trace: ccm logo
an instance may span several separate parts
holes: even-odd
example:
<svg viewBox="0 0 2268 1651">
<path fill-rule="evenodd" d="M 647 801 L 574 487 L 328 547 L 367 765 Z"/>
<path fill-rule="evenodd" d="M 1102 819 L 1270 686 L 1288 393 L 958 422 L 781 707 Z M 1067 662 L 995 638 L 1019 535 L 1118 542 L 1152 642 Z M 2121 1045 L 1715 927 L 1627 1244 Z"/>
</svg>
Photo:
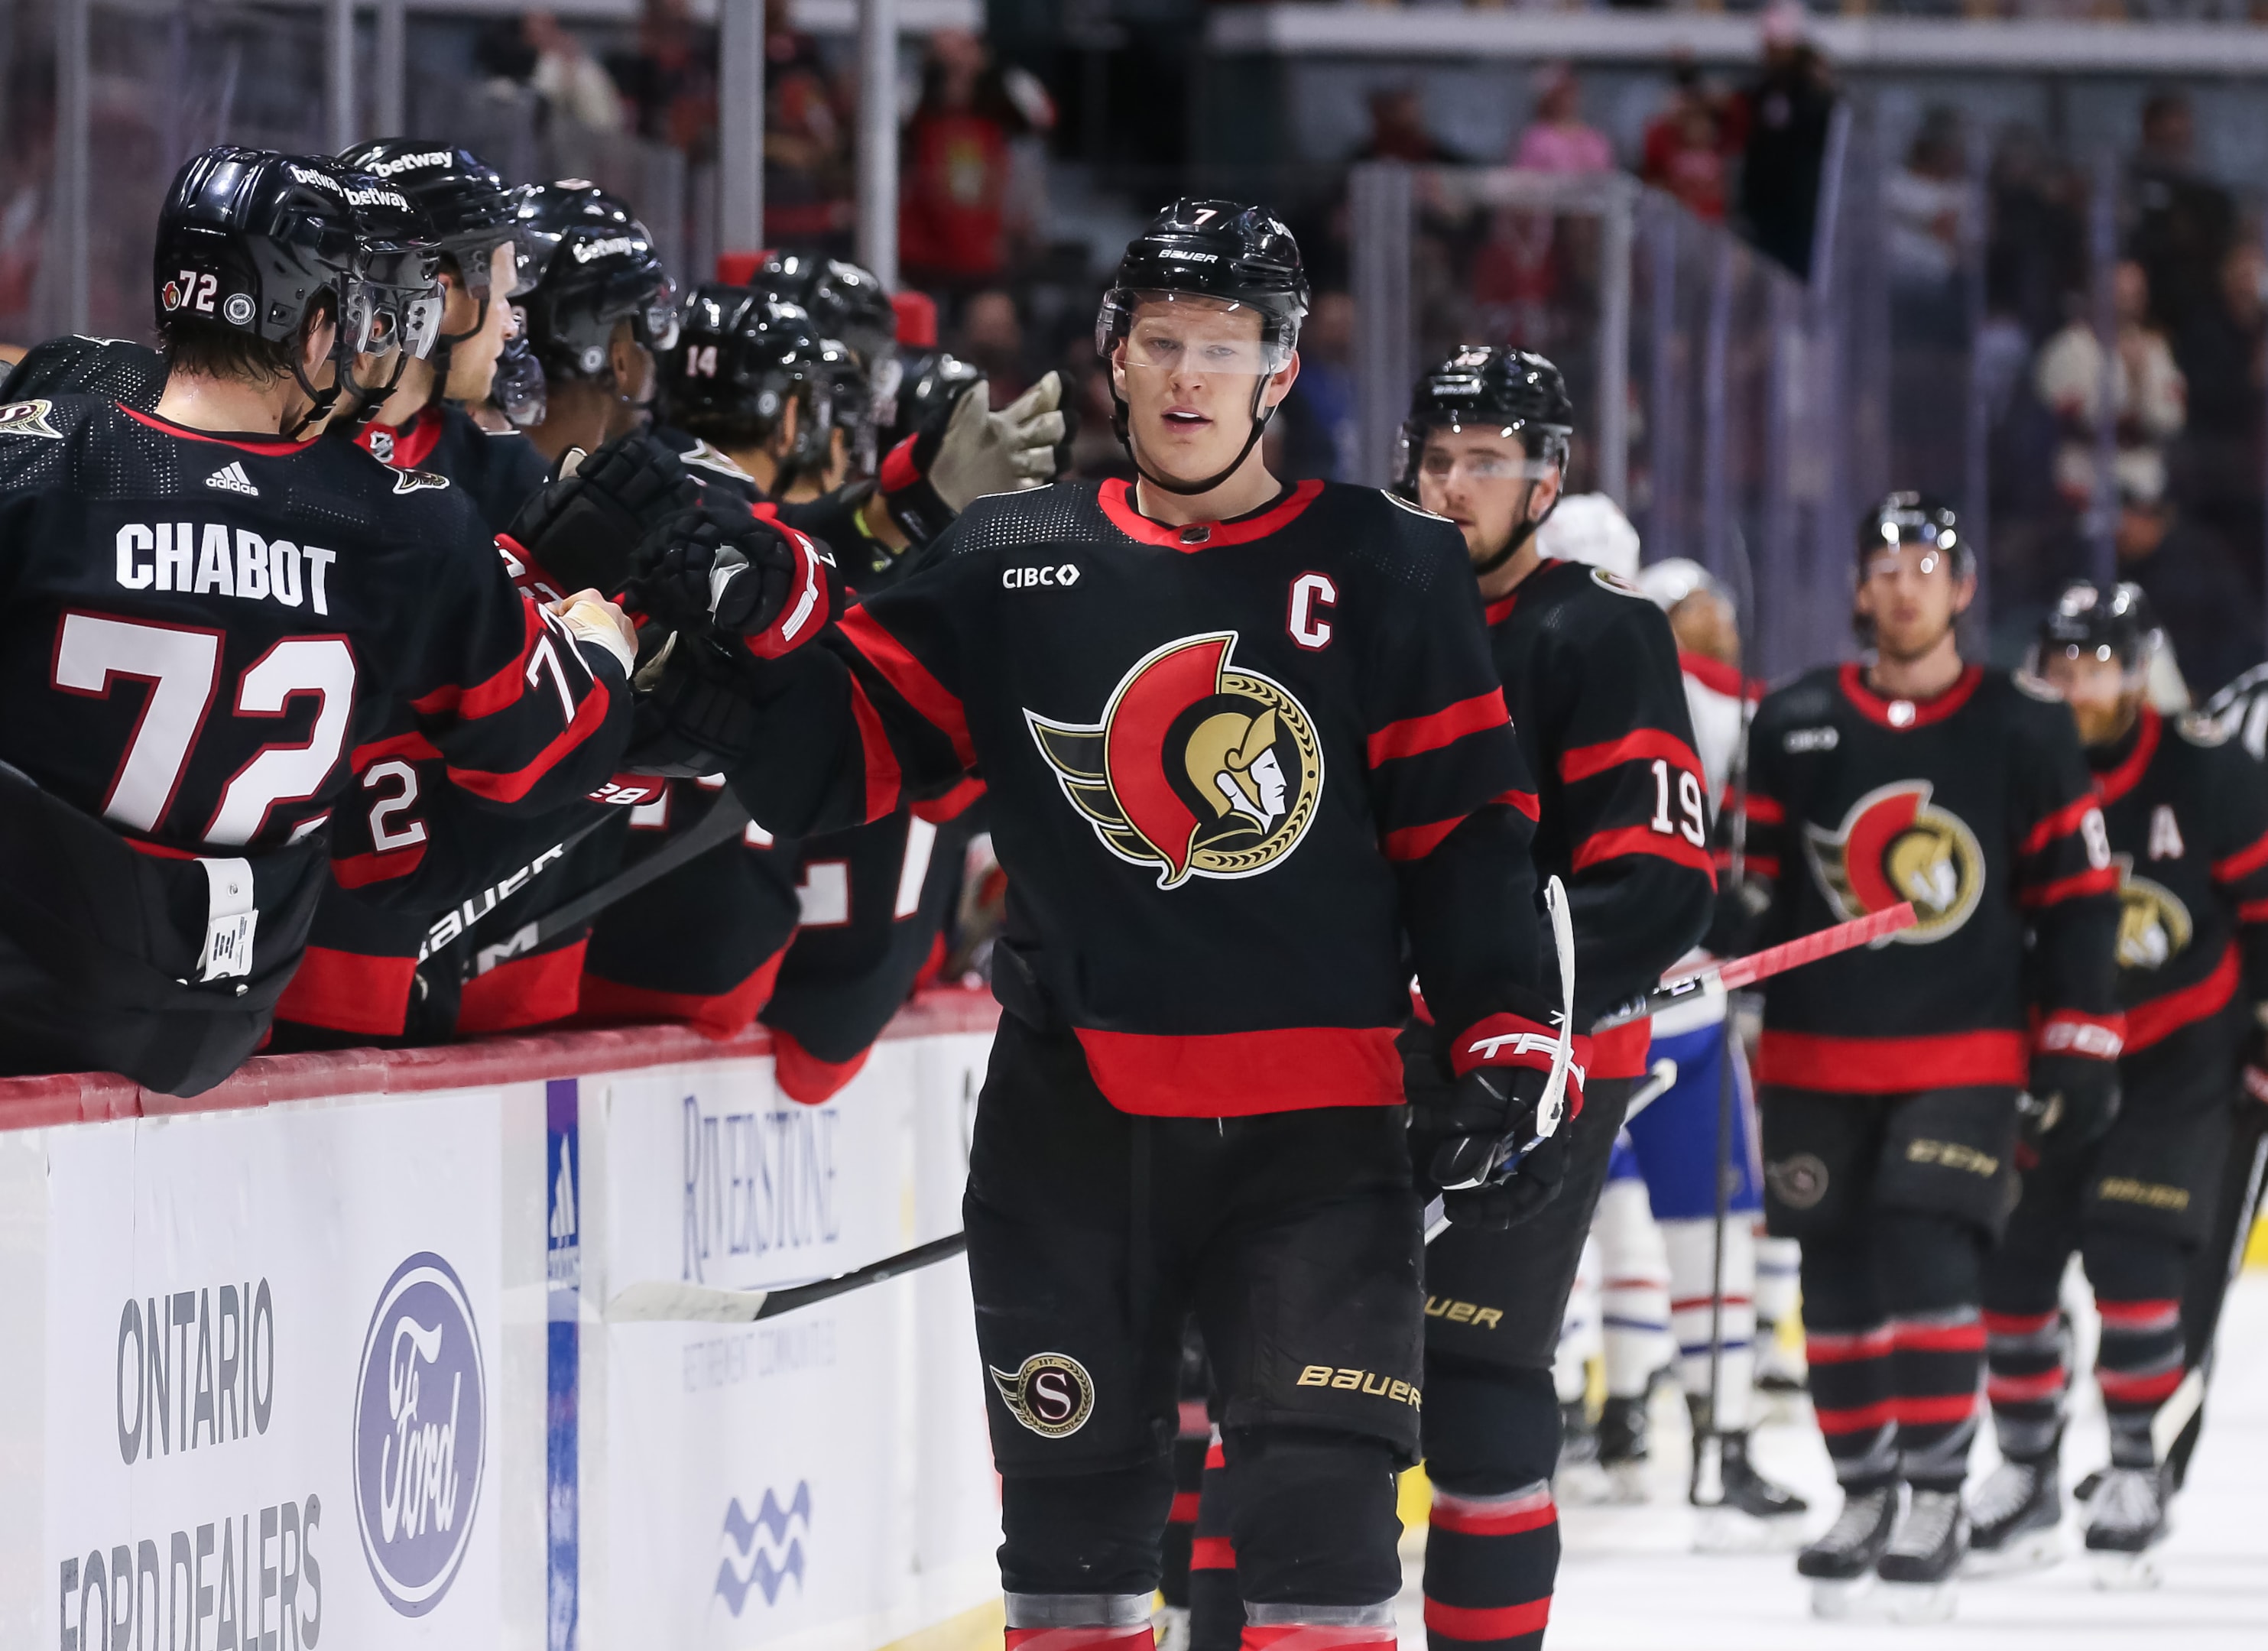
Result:
<svg viewBox="0 0 2268 1651">
<path fill-rule="evenodd" d="M 1075 585 L 1080 577 L 1080 571 L 1073 564 L 1048 567 L 1012 567 L 1004 571 L 1002 580 L 1004 589 L 1014 589 L 1047 586 L 1068 588 Z"/>
</svg>

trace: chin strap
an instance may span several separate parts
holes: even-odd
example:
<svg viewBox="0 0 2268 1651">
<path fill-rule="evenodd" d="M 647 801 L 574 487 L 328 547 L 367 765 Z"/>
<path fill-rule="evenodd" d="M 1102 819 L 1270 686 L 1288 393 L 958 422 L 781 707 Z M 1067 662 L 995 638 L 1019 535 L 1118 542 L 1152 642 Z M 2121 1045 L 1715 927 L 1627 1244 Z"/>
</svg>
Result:
<svg viewBox="0 0 2268 1651">
<path fill-rule="evenodd" d="M 279 432 L 286 440 L 295 440 L 312 424 L 326 417 L 338 399 L 342 387 L 335 380 L 328 389 L 320 389 L 308 380 L 296 354 L 291 362 L 292 374 L 298 387 L 310 399 L 310 409 L 298 419 Z"/>
<path fill-rule="evenodd" d="M 1473 564 L 1476 576 L 1486 576 L 1507 564 L 1534 536 L 1556 509 L 1558 499 L 1555 497 L 1552 505 L 1541 518 L 1522 521 L 1508 537 L 1505 546 L 1484 561 Z M 1528 483 L 1528 492 L 1522 504 L 1523 517 L 1532 498 L 1535 482 Z"/>
<path fill-rule="evenodd" d="M 490 296 L 478 297 L 475 318 L 470 328 L 459 334 L 438 333 L 431 352 L 426 358 L 434 369 L 434 380 L 425 405 L 430 406 L 442 400 L 446 395 L 453 350 L 455 344 L 475 337 L 484 328 L 490 304 Z"/>
<path fill-rule="evenodd" d="M 1155 475 L 1143 463 L 1131 438 L 1126 403 L 1114 393 L 1112 427 L 1142 480 L 1166 491 L 1184 497 L 1205 494 L 1225 483 L 1238 471 L 1263 437 L 1275 409 L 1261 406 L 1269 375 L 1262 375 L 1256 386 L 1250 410 L 1251 431 L 1233 462 L 1211 477 L 1197 483 L 1182 483 Z"/>
</svg>

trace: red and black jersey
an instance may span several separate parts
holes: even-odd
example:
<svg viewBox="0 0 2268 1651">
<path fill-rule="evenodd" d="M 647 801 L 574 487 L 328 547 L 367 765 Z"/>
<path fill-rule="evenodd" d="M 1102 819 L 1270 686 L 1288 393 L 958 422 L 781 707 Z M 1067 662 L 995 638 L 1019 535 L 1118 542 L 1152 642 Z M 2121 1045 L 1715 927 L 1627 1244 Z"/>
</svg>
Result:
<svg viewBox="0 0 2268 1651">
<path fill-rule="evenodd" d="M 2168 719 L 2145 706 L 2133 729 L 2119 741 L 2088 751 L 2108 832 L 2121 904 L 2117 954 L 2119 997 L 2126 1016 L 2125 1050 L 2135 1054 L 2236 1004 L 2268 999 L 2268 774 L 2226 734 L 2198 719 Z"/>
<path fill-rule="evenodd" d="M 656 425 L 652 431 L 655 439 L 675 452 L 693 479 L 707 489 L 728 492 L 755 505 L 768 505 L 770 516 L 824 545 L 836 558 L 846 584 L 862 593 L 878 587 L 900 574 L 911 558 L 875 540 L 864 525 L 861 512 L 874 491 L 872 482 L 853 482 L 813 499 L 791 503 L 770 501 L 756 479 L 714 445 L 670 425 Z"/>
<path fill-rule="evenodd" d="M 466 502 L 441 478 L 390 471 L 342 443 L 209 435 L 109 403 L 77 399 L 17 406 L 0 428 L 0 755 L 46 789 L 134 838 L 195 852 L 275 845 L 320 828 L 352 781 L 358 748 L 407 716 L 406 737 L 481 806 L 528 814 L 556 807 L 605 780 L 628 727 L 622 666 L 516 591 Z"/>
<path fill-rule="evenodd" d="M 1541 999 L 1528 779 L 1460 537 L 1448 524 L 1375 490 L 1307 481 L 1244 518 L 1177 527 L 1143 517 L 1126 483 L 1070 483 L 980 499 L 937 540 L 916 572 L 852 608 L 822 641 L 769 665 L 758 753 L 731 778 L 759 819 L 801 836 L 879 818 L 982 771 L 1010 896 L 1007 925 L 995 953 L 995 991 L 1020 1018 L 1074 1031 L 1101 1092 L 1126 1111 L 1204 1117 L 1403 1100 L 1395 1031 L 1407 1014 L 1410 955 L 1439 1022 L 1454 1031 Z"/>
<path fill-rule="evenodd" d="M 12 403 L 39 398 L 91 395 L 146 411 L 154 409 L 168 375 L 167 363 L 155 349 L 131 341 L 67 335 L 37 343 L 12 365 L 0 383 L 0 403 Z"/>
<path fill-rule="evenodd" d="M 1524 756 L 1540 787 L 1535 854 L 1538 879 L 1557 874 L 1567 887 L 1575 940 L 1579 1025 L 1646 991 L 1699 940 L 1708 922 L 1714 884 L 1703 764 L 1697 752 L 1675 640 L 1660 609 L 1618 576 L 1583 563 L 1547 560 L 1507 595 L 1486 608 L 1491 645 Z M 1650 1023 L 1641 1021 L 1594 1039 L 1591 1073 L 1603 1077 L 1633 1077 L 1644 1072 Z"/>
<path fill-rule="evenodd" d="M 874 822 L 802 842 L 799 868 L 800 921 L 762 1020 L 774 1031 L 778 1084 L 792 1099 L 815 1105 L 855 1077 L 869 1048 L 908 998 L 942 962 L 945 927 L 959 895 L 964 857 L 982 812 L 983 786 L 972 778 L 940 799 L 912 805 Z"/>
<path fill-rule="evenodd" d="M 1971 665 L 1948 692 L 1927 702 L 1884 698 L 1848 663 L 1816 670 L 1765 697 L 1751 725 L 1746 814 L 1749 876 L 1771 893 L 1762 942 L 1784 940 L 1911 900 L 1920 921 L 1888 940 L 1778 976 L 1767 984 L 1759 1081 L 1811 1090 L 1885 1094 L 1955 1086 L 2025 1084 L 2033 1043 L 2116 1051 L 2122 1029 L 2112 957 L 2118 916 L 2118 872 L 2068 708 L 2002 673 Z"/>
<path fill-rule="evenodd" d="M 521 433 L 490 431 L 453 402 L 442 402 L 428 405 L 401 428 L 373 423 L 357 431 L 351 439 L 382 462 L 399 470 L 431 472 L 446 477 L 469 499 L 492 534 L 507 532 L 519 511 L 548 481 L 550 468 L 534 446 Z"/>
</svg>

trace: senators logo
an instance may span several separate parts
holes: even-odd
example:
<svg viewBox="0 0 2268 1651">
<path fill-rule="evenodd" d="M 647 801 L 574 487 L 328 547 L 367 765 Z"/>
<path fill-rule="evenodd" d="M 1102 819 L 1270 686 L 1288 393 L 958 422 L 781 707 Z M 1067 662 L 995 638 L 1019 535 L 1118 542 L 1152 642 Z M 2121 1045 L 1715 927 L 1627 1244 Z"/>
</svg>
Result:
<svg viewBox="0 0 2268 1651">
<path fill-rule="evenodd" d="M 1131 864 L 1157 868 L 1160 888 L 1174 888 L 1191 876 L 1228 880 L 1256 875 L 1294 851 L 1314 817 L 1323 782 L 1323 762 L 1311 718 L 1285 688 L 1266 676 L 1230 667 L 1236 632 L 1181 638 L 1152 652 L 1121 679 L 1099 724 L 1084 726 L 1054 722 L 1027 709 L 1027 723 L 1068 799 L 1112 853 Z"/>
<path fill-rule="evenodd" d="M 2133 876 L 2132 855 L 2115 856 L 2119 873 L 2120 919 L 2116 952 L 2120 968 L 2158 969 L 2186 948 L 2193 934 L 2193 921 L 2183 901 L 2155 881 Z"/>
<path fill-rule="evenodd" d="M 63 433 L 49 422 L 48 416 L 53 410 L 53 402 L 44 398 L 0 405 L 0 435 L 25 435 L 63 440 Z"/>
<path fill-rule="evenodd" d="M 1093 1381 L 1082 1364 L 1067 1354 L 1043 1352 L 1027 1358 L 1014 1373 L 988 1367 L 989 1374 L 1005 1404 L 1021 1425 L 1045 1438 L 1063 1438 L 1079 1431 L 1091 1416 L 1096 1397 Z"/>
<path fill-rule="evenodd" d="M 1820 884 L 1842 920 L 1853 919 L 1911 901 L 1918 924 L 1887 939 L 1908 944 L 1929 944 L 1958 931 L 1975 910 L 1983 891 L 1985 862 L 1973 831 L 1958 817 L 1929 803 L 1933 786 L 1927 781 L 1907 781 L 1875 789 L 1857 800 L 1833 834 L 1807 824 L 1805 849 Z"/>
</svg>

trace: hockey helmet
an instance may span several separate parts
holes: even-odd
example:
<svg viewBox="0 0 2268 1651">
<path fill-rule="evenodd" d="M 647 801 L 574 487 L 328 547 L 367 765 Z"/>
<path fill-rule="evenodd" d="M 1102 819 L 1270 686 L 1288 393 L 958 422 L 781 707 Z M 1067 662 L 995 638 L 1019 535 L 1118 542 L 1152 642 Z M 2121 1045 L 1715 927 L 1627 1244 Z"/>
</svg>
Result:
<svg viewBox="0 0 2268 1651">
<path fill-rule="evenodd" d="M 765 439 L 778 425 L 791 401 L 800 406 L 794 447 L 782 461 L 783 475 L 823 469 L 829 452 L 828 430 L 836 421 L 832 400 L 846 372 L 856 375 L 857 365 L 847 344 L 819 336 L 806 312 L 747 287 L 704 283 L 695 290 L 681 316 L 678 343 L 662 359 L 662 392 L 670 418 L 692 433 L 736 443 Z"/>
<path fill-rule="evenodd" d="M 659 357 L 675 344 L 678 328 L 676 291 L 661 262 L 651 234 L 623 202 L 585 180 L 571 179 L 529 187 L 522 191 L 515 218 L 533 262 L 522 303 L 524 327 L 534 355 L 547 373 L 568 380 L 599 380 L 608 373 L 608 350 L 617 322 L 630 321 L 635 340 Z"/>
<path fill-rule="evenodd" d="M 2066 586 L 2043 617 L 2026 667 L 2031 675 L 2039 676 L 2048 661 L 2058 657 L 2073 660 L 2088 657 L 2120 665 L 2131 687 L 2139 690 L 2164 638 L 2142 588 L 2130 581 L 2105 586 L 2078 579 Z"/>
<path fill-rule="evenodd" d="M 395 137 L 364 143 L 342 152 L 340 162 L 390 183 L 425 214 L 437 246 L 456 263 L 466 289 L 484 305 L 490 299 L 490 257 L 497 247 L 512 243 L 519 250 L 512 287 L 497 297 L 517 297 L 526 291 L 532 278 L 533 245 L 521 245 L 522 231 L 517 215 L 519 195 L 497 172 L 468 151 L 438 141 Z"/>
<path fill-rule="evenodd" d="M 783 252 L 770 254 L 745 283 L 778 301 L 802 306 L 821 336 L 840 340 L 849 346 L 867 372 L 877 400 L 887 400 L 897 391 L 897 310 L 880 278 L 863 267 L 841 260 L 804 253 Z"/>
<path fill-rule="evenodd" d="M 985 381 L 983 370 L 944 350 L 930 349 L 909 356 L 896 402 L 895 422 L 881 433 L 882 443 L 892 447 L 909 436 L 933 428 L 941 430 L 957 402 L 970 386 Z"/>
<path fill-rule="evenodd" d="M 1697 592 L 1706 593 L 1730 605 L 1732 598 L 1728 588 L 1703 565 L 1689 558 L 1674 557 L 1644 566 L 1634 579 L 1640 590 L 1666 613 Z"/>
<path fill-rule="evenodd" d="M 1296 240 L 1287 225 L 1264 208 L 1223 200 L 1182 197 L 1162 210 L 1127 247 L 1099 309 L 1094 328 L 1095 351 L 1107 363 L 1131 331 L 1140 302 L 1197 299 L 1254 310 L 1262 323 L 1257 357 L 1233 369 L 1256 373 L 1250 411 L 1252 429 L 1233 463 L 1214 475 L 1195 483 L 1171 481 L 1152 474 L 1132 451 L 1126 404 L 1113 387 L 1113 429 L 1145 482 L 1183 496 L 1208 492 L 1234 473 L 1262 439 L 1273 409 L 1263 406 L 1267 380 L 1292 361 L 1302 321 L 1310 308 L 1310 290 Z"/>
<path fill-rule="evenodd" d="M 1574 409 L 1559 368 L 1540 353 L 1494 346 L 1463 346 L 1421 378 L 1413 392 L 1410 411 L 1398 433 L 1395 469 L 1397 490 L 1414 499 L 1427 435 L 1432 430 L 1491 429 L 1520 440 L 1528 458 L 1528 479 L 1537 480 L 1555 471 L 1564 478 L 1574 424 Z"/>
<path fill-rule="evenodd" d="M 1906 490 L 1889 492 L 1859 521 L 1856 538 L 1859 573 L 1863 579 L 1868 560 L 1885 548 L 1908 543 L 1927 544 L 1947 552 L 1952 556 L 1952 573 L 1956 581 L 1976 571 L 1973 551 L 1959 528 L 1956 512 L 1941 500 L 1919 491 Z"/>
</svg>

